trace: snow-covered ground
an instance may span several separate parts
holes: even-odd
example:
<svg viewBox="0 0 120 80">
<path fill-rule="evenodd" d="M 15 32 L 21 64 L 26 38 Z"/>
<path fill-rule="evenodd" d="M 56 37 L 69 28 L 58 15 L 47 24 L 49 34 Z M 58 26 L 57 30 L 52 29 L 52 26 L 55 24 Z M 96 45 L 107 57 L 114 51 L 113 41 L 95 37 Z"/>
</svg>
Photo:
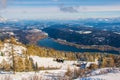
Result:
<svg viewBox="0 0 120 80">
<path fill-rule="evenodd" d="M 59 76 L 61 78 L 63 78 L 64 75 L 68 68 L 68 67 L 72 69 L 76 68 L 75 67 L 73 64 L 77 61 L 64 61 L 64 63 L 59 63 L 55 61 L 52 60 L 55 58 L 48 58 L 35 56 L 31 56 L 31 57 L 33 60 L 35 64 L 37 61 L 38 66 L 41 67 L 47 67 L 45 68 L 50 67 L 48 68 L 52 67 L 50 68 L 54 67 L 59 69 L 51 70 L 39 70 L 41 71 L 34 73 L 36 72 L 17 72 L 16 74 L 12 74 L 12 72 L 2 72 L 1 70 L 0 75 L 0 80 L 2 79 L 3 80 L 7 80 L 4 78 L 8 77 L 6 78 L 12 78 L 9 80 L 31 80 L 32 77 L 33 79 L 36 75 L 38 77 L 39 75 L 40 80 L 58 80 Z M 67 80 L 69 80 L 68 78 Z"/>
<path fill-rule="evenodd" d="M 69 66 L 70 69 L 74 69 L 76 67 L 72 64 L 76 63 L 76 61 L 66 61 L 65 59 L 64 63 L 60 63 L 52 60 L 55 58 L 50 58 L 35 56 L 30 56 L 33 60 L 34 64 L 37 63 L 38 65 L 38 67 L 53 68 L 57 68 L 53 70 L 42 70 L 36 73 L 34 72 L 18 72 L 15 74 L 14 74 L 11 72 L 2 72 L 4 71 L 0 70 L 0 80 L 31 80 L 31 78 L 34 78 L 36 76 L 40 78 L 40 80 L 57 80 L 54 78 L 57 78 L 63 76 L 64 76 L 64 75 L 67 70 Z M 9 53 L 11 53 L 12 49 L 11 44 L 9 43 L 5 43 L 1 46 L 0 51 L 0 64 L 3 60 L 3 59 L 8 62 L 9 62 Z M 26 48 L 24 46 L 20 45 L 13 45 L 13 49 L 16 54 L 21 55 L 24 53 L 22 52 L 26 50 Z"/>
<path fill-rule="evenodd" d="M 103 69 L 99 69 L 94 71 L 89 74 L 90 77 L 80 78 L 74 80 L 120 80 L 120 68 L 101 68 Z"/>
<path fill-rule="evenodd" d="M 7 73 L 4 72 L 0 74 L 0 80 L 34 80 L 33 78 L 35 78 L 35 77 L 39 79 L 34 79 L 37 80 L 57 80 L 58 77 L 61 77 L 65 75 L 63 74 L 67 71 L 63 70 L 42 70 L 44 71 L 40 71 L 36 73 L 34 72 L 18 72 L 15 74 L 9 73 L 11 72 L 5 72 Z M 8 78 L 10 79 L 7 79 Z"/>
<path fill-rule="evenodd" d="M 35 56 L 31 56 L 31 57 L 33 60 L 35 64 L 37 61 L 38 66 L 41 67 L 52 67 L 56 68 L 54 67 L 59 68 L 63 70 L 67 70 L 68 67 L 72 69 L 76 66 L 73 66 L 74 63 L 77 63 L 77 61 L 66 61 L 65 59 L 64 63 L 59 63 L 55 61 L 52 60 L 55 58 L 48 58 Z"/>
<path fill-rule="evenodd" d="M 68 67 L 72 69 L 78 68 L 72 64 L 76 63 L 76 61 L 66 61 L 63 63 L 59 63 L 55 61 L 52 60 L 55 58 L 48 58 L 35 56 L 31 56 L 31 57 L 33 60 L 35 64 L 37 61 L 38 66 L 41 67 L 55 67 L 59 69 L 53 70 L 39 70 L 41 71 L 34 73 L 36 72 L 17 72 L 16 74 L 12 74 L 12 72 L 2 72 L 1 70 L 0 75 L 0 80 L 7 80 L 6 78 L 10 78 L 9 80 L 34 80 L 32 79 L 30 78 L 36 78 L 34 77 L 40 78 L 36 80 L 58 80 L 58 78 L 64 78 L 64 75 L 68 68 Z M 88 74 L 88 77 L 75 79 L 76 80 L 120 80 L 120 69 L 118 68 L 101 68 L 103 69 L 98 69 Z M 63 79 L 66 80 L 70 80 L 68 79 Z"/>
<path fill-rule="evenodd" d="M 8 56 L 12 51 L 12 47 L 10 43 L 3 43 L 5 44 L 1 47 L 0 52 L 0 53 L 4 53 L 4 56 Z M 23 51 L 27 50 L 26 49 L 25 47 L 18 45 L 13 45 L 13 49 L 16 54 L 21 55 L 22 55 Z"/>
<path fill-rule="evenodd" d="M 76 33 L 83 34 L 91 34 L 93 32 L 91 31 L 75 31 Z"/>
<path fill-rule="evenodd" d="M 79 68 L 72 64 L 77 64 L 77 61 L 71 61 L 65 60 L 64 63 L 60 63 L 52 60 L 54 60 L 54 58 L 43 57 L 35 56 L 30 56 L 33 60 L 34 64 L 38 63 L 38 67 L 53 68 L 57 68 L 53 70 L 41 70 L 38 72 L 37 73 L 33 72 L 17 72 L 16 74 L 12 74 L 12 72 L 4 72 L 0 71 L 0 80 L 35 80 L 31 78 L 39 78 L 36 80 L 58 80 L 58 78 L 64 78 L 64 75 L 68 68 L 73 70 L 74 69 Z M 101 68 L 103 69 L 99 69 L 94 71 L 90 73 L 89 73 L 87 78 L 79 78 L 75 80 L 120 80 L 120 69 L 116 68 L 112 69 L 114 68 Z M 8 55 L 11 51 L 11 45 L 9 43 L 5 43 L 1 48 L 0 50 L 1 54 L 0 59 L 0 64 L 4 58 L 6 61 L 10 61 L 6 58 L 10 57 Z M 13 45 L 15 53 L 19 54 L 17 55 L 21 55 L 24 53 L 21 51 L 26 50 L 26 48 L 22 46 L 18 45 Z M 95 63 L 97 64 L 97 61 L 93 62 L 87 62 L 88 64 Z M 2 56 L 2 53 L 4 53 L 4 56 Z M 70 80 L 68 79 L 63 79 L 66 80 Z"/>
<path fill-rule="evenodd" d="M 103 68 L 104 69 L 95 70 L 97 71 L 93 72 L 93 74 L 95 73 L 98 74 L 90 77 L 91 78 L 95 78 L 93 79 L 97 78 L 105 80 L 120 80 L 120 69 L 115 69 Z M 99 72 L 102 72 L 104 74 L 99 74 Z"/>
<path fill-rule="evenodd" d="M 36 78 L 34 77 L 40 78 L 36 80 L 58 80 L 58 78 L 65 78 L 64 77 L 64 72 L 65 74 L 66 70 L 43 70 L 36 73 L 34 72 L 18 72 L 15 74 L 11 74 L 10 72 L 6 73 L 8 72 L 5 73 L 4 71 L 3 73 L 1 72 L 0 76 L 0 80 L 6 80 L 6 78 L 11 78 L 8 80 L 34 80 L 31 78 Z M 105 68 L 107 69 L 101 68 L 103 69 L 99 69 L 97 70 L 92 72 L 92 75 L 95 75 L 93 76 L 82 78 L 74 79 L 77 80 L 120 80 L 120 70 L 118 69 L 112 70 L 111 72 L 99 75 L 98 73 L 101 71 L 105 71 L 109 69 L 110 71 L 110 68 Z M 67 79 L 67 76 L 64 80 L 68 80 L 70 79 Z M 60 79 L 62 80 L 64 79 Z"/>
<path fill-rule="evenodd" d="M 0 56 L 0 64 L 3 60 L 8 61 L 9 61 L 8 57 L 6 56 Z"/>
<path fill-rule="evenodd" d="M 12 51 L 12 46 L 14 47 L 13 48 L 14 52 L 16 55 L 20 55 L 21 56 L 22 55 L 25 50 L 26 52 L 26 48 L 24 46 L 20 45 L 15 45 L 14 43 L 14 46 L 13 43 L 11 47 L 11 44 L 9 43 L 4 43 L 4 44 L 0 46 L 0 63 L 4 60 L 8 62 L 9 63 L 10 63 L 9 59 L 10 61 L 10 55 Z"/>
</svg>

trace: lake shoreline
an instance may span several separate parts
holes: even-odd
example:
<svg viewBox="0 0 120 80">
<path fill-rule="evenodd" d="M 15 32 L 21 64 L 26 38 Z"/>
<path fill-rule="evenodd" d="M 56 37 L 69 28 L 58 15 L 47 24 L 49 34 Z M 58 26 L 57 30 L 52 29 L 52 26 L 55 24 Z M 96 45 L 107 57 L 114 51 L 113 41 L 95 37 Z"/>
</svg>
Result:
<svg viewBox="0 0 120 80">
<path fill-rule="evenodd" d="M 101 52 L 101 53 L 111 53 L 111 54 L 119 54 L 119 52 L 113 50 L 113 51 L 111 50 L 111 51 L 102 51 L 102 50 L 95 49 L 93 48 L 92 50 L 91 48 L 80 48 L 70 44 L 68 44 L 68 42 L 65 42 L 63 43 L 63 41 L 60 41 L 60 40 L 55 40 L 56 39 L 50 38 L 50 37 L 45 38 L 39 41 L 38 41 L 38 45 L 44 47 L 55 49 L 60 51 L 67 51 L 67 52 L 93 52 L 96 53 L 96 52 Z M 66 44 L 67 43 L 67 44 Z"/>
<path fill-rule="evenodd" d="M 113 51 L 111 50 L 116 51 L 120 52 L 120 48 L 113 47 L 108 45 L 81 45 L 69 42 L 65 41 L 67 40 L 63 40 L 57 39 L 59 40 L 52 39 L 55 41 L 61 44 L 66 45 L 73 46 L 79 49 L 95 49 L 103 51 Z"/>
</svg>

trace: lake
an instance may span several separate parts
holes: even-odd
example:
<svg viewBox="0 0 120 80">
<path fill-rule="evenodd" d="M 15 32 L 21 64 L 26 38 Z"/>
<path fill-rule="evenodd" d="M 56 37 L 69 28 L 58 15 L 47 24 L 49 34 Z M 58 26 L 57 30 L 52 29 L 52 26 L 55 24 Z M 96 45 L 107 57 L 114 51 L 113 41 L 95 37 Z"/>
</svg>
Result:
<svg viewBox="0 0 120 80">
<path fill-rule="evenodd" d="M 57 42 L 50 38 L 46 38 L 41 40 L 38 42 L 38 45 L 43 47 L 52 48 L 56 50 L 64 51 L 75 52 L 101 52 L 106 53 L 104 52 L 115 54 L 119 54 L 119 52 L 117 51 L 102 51 L 94 49 L 79 49 L 73 46 L 72 46 L 61 44 Z"/>
</svg>

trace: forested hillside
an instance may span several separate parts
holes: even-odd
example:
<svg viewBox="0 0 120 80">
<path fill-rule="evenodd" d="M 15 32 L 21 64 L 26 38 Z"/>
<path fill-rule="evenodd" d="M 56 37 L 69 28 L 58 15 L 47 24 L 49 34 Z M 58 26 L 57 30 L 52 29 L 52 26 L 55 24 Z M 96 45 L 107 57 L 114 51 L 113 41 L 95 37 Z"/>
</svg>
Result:
<svg viewBox="0 0 120 80">
<path fill-rule="evenodd" d="M 93 60 L 98 59 L 100 64 L 99 67 L 120 67 L 120 56 L 118 55 L 107 54 L 101 53 L 77 53 L 69 52 L 57 51 L 53 49 L 50 49 L 41 47 L 34 45 L 25 45 L 19 42 L 17 42 L 15 38 L 11 38 L 11 39 L 4 40 L 4 42 L 2 41 L 0 41 L 0 58 L 1 56 L 0 61 L 1 61 L 0 66 L 1 69 L 6 71 L 10 71 L 12 70 L 16 72 L 17 71 L 32 71 L 36 70 L 36 67 L 38 70 L 37 64 L 35 64 L 33 63 L 33 59 L 30 57 L 33 56 L 46 57 L 46 58 L 50 57 L 55 58 L 61 58 L 65 60 L 79 60 L 84 61 L 82 60 L 87 61 L 95 61 Z M 10 47 L 9 50 L 6 50 L 6 44 L 10 44 L 7 46 Z M 20 48 L 21 52 L 18 52 Z M 91 68 L 95 68 L 97 67 L 93 67 Z M 19 47 L 19 49 L 16 48 Z M 39 69 L 41 69 L 40 67 Z"/>
</svg>

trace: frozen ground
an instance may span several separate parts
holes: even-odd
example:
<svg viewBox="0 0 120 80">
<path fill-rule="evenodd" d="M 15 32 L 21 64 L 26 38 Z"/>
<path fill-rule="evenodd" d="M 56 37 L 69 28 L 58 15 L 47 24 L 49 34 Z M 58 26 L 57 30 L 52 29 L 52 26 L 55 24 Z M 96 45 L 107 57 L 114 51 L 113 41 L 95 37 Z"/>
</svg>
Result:
<svg viewBox="0 0 120 80">
<path fill-rule="evenodd" d="M 4 72 L 0 71 L 0 80 L 35 80 L 35 79 L 32 78 L 37 78 L 36 80 L 59 80 L 58 78 L 60 78 L 60 80 L 63 80 L 62 78 L 64 78 L 64 75 L 68 68 L 68 66 L 71 70 L 72 69 L 78 68 L 72 64 L 76 63 L 76 61 L 66 61 L 66 59 L 64 63 L 59 63 L 55 61 L 52 60 L 55 58 L 48 58 L 35 56 L 31 56 L 31 57 L 33 60 L 35 64 L 37 61 L 38 66 L 41 67 L 47 67 L 45 68 L 49 67 L 50 69 L 50 67 L 59 68 L 55 70 L 41 70 L 38 72 L 37 73 L 33 72 L 17 72 L 16 74 L 12 74 L 12 72 Z M 78 80 L 120 80 L 120 69 L 118 68 L 101 68 L 103 69 L 98 69 L 88 74 L 88 76 L 91 76 L 89 77 L 75 79 Z M 5 58 L 7 57 L 0 57 L 0 59 Z M 66 78 L 67 79 L 63 79 L 66 80 L 70 80 Z"/>
<path fill-rule="evenodd" d="M 59 77 L 61 77 L 65 75 L 63 74 L 67 71 L 63 70 L 43 70 L 45 71 L 40 71 L 36 73 L 34 72 L 18 72 L 15 74 L 13 74 L 9 72 L 2 72 L 0 75 L 0 80 L 35 80 L 32 78 L 39 78 L 36 80 L 54 80 L 58 78 Z M 7 79 L 8 78 L 10 79 Z"/>
<path fill-rule="evenodd" d="M 38 78 L 36 80 L 58 80 L 59 77 L 60 79 L 61 80 L 70 80 L 66 78 L 68 77 L 65 78 L 67 79 L 62 79 L 64 75 L 64 72 L 65 74 L 66 70 L 42 70 L 44 71 L 40 71 L 36 73 L 34 72 L 18 72 L 15 74 L 13 74 L 9 72 L 1 72 L 0 76 L 0 80 L 35 80 L 33 78 Z M 106 69 L 102 68 L 104 69 L 99 69 L 95 71 L 94 70 L 91 74 L 91 77 L 79 78 L 74 80 L 120 80 L 120 70 L 119 69 L 113 70 L 110 72 L 103 74 L 99 74 L 101 70 L 102 71 L 106 71 Z M 8 78 L 10 79 L 7 79 Z"/>
<path fill-rule="evenodd" d="M 54 67 L 55 68 L 59 68 L 55 70 L 42 70 L 38 72 L 34 73 L 36 72 L 17 72 L 16 74 L 12 74 L 12 72 L 2 72 L 1 70 L 0 75 L 0 80 L 33 80 L 35 79 L 31 79 L 36 77 L 40 79 L 36 79 L 38 80 L 58 80 L 58 78 L 63 78 L 64 75 L 68 68 L 68 67 L 72 69 L 73 69 L 76 67 L 72 64 L 76 62 L 77 61 L 66 61 L 63 63 L 59 63 L 55 61 L 52 60 L 55 58 L 48 58 L 35 56 L 31 56 L 31 57 L 33 60 L 35 64 L 37 62 L 39 67 L 44 67 L 49 68 L 47 67 L 51 68 Z M 10 79 L 5 79 L 8 78 Z"/>
<path fill-rule="evenodd" d="M 33 58 L 34 63 L 36 63 L 36 61 L 39 67 L 44 67 L 42 66 L 46 67 L 50 67 L 59 68 L 62 70 L 67 70 L 68 67 L 72 68 L 76 67 L 72 65 L 75 63 L 77 63 L 77 61 L 66 61 L 65 59 L 64 63 L 59 63 L 55 61 L 52 60 L 55 58 L 48 58 L 35 56 L 31 56 L 32 60 Z"/>
<path fill-rule="evenodd" d="M 120 68 L 113 68 L 115 69 L 111 68 L 101 68 L 103 69 L 99 69 L 94 71 L 89 74 L 90 76 L 91 77 L 80 78 L 74 80 L 120 80 Z"/>
</svg>

